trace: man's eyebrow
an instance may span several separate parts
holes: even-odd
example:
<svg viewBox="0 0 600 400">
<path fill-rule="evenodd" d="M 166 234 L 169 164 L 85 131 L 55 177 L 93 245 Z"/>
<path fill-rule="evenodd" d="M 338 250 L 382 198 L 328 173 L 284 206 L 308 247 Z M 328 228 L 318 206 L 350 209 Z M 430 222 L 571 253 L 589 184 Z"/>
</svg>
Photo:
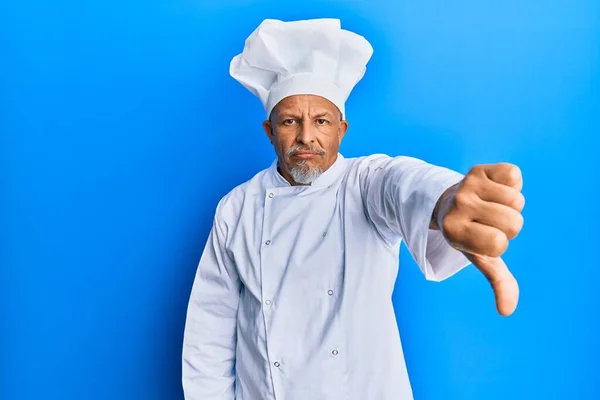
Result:
<svg viewBox="0 0 600 400">
<path fill-rule="evenodd" d="M 290 112 L 283 112 L 285 113 L 280 113 L 278 116 L 278 120 L 283 120 L 291 118 L 299 118 L 300 116 L 301 115 L 296 113 Z"/>
<path fill-rule="evenodd" d="M 283 112 L 278 115 L 278 119 L 279 121 L 283 121 L 287 119 L 300 119 L 301 117 L 301 113 L 296 113 L 292 111 L 287 111 Z M 312 119 L 317 119 L 326 117 L 333 118 L 334 114 L 332 112 L 325 110 L 327 111 L 320 112 L 316 114 L 311 116 Z"/>
<path fill-rule="evenodd" d="M 324 111 L 313 116 L 313 119 L 319 119 L 325 117 L 334 118 L 335 116 L 335 114 L 329 111 Z M 342 113 L 338 113 L 338 118 L 339 116 L 340 120 L 342 119 L 341 114 Z"/>
</svg>

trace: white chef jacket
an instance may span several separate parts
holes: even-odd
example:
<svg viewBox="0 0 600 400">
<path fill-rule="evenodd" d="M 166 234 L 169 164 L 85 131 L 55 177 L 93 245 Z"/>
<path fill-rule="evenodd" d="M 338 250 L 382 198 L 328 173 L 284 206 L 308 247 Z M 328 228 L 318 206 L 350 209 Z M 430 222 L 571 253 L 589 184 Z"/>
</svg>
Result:
<svg viewBox="0 0 600 400">
<path fill-rule="evenodd" d="M 310 186 L 291 186 L 277 171 L 277 161 L 223 197 L 217 207 L 213 226 L 197 269 L 189 302 L 183 345 L 183 386 L 186 400 L 410 400 L 412 395 L 392 302 L 392 294 L 398 270 L 400 244 L 402 239 L 427 280 L 441 281 L 469 264 L 464 255 L 449 246 L 439 231 L 430 230 L 429 225 L 434 205 L 445 189 L 463 178 L 459 173 L 409 157 L 378 155 L 345 159 L 340 153 L 335 163 Z"/>
</svg>

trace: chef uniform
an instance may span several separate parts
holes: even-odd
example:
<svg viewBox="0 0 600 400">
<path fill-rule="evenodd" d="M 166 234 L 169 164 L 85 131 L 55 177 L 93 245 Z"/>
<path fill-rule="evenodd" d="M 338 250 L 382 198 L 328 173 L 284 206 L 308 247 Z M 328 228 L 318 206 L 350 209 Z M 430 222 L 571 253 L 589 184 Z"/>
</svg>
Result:
<svg viewBox="0 0 600 400">
<path fill-rule="evenodd" d="M 189 302 L 183 347 L 183 386 L 186 400 L 410 400 L 412 395 L 391 297 L 398 271 L 400 243 L 404 243 L 427 280 L 443 281 L 470 263 L 463 254 L 449 246 L 439 231 L 429 229 L 433 209 L 442 192 L 463 178 L 462 174 L 410 157 L 378 154 L 348 159 L 339 154 L 336 162 L 308 186 L 293 186 L 279 173 L 277 161 L 225 195 L 217 205 L 213 225 L 197 269 Z M 341 29 L 339 19 L 322 19 L 288 22 L 265 20 L 247 39 L 243 52 L 232 60 L 230 74 L 260 99 L 268 115 L 280 99 L 293 94 L 315 94 L 329 99 L 345 114 L 344 104 L 353 87 L 363 77 L 373 49 L 363 36 Z"/>
</svg>

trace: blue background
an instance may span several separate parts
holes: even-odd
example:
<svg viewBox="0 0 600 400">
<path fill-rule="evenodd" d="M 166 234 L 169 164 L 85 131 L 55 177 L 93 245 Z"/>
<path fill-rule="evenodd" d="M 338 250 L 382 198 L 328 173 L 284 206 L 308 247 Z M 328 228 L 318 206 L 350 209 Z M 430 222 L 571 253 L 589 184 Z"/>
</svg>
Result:
<svg viewBox="0 0 600 400">
<path fill-rule="evenodd" d="M 261 129 L 263 112 L 258 100 L 227 75 L 229 62 L 263 18 L 295 19 L 339 16 L 345 28 L 364 34 L 376 48 L 367 73 L 346 105 L 351 128 L 341 148 L 346 157 L 378 152 L 411 155 L 464 172 L 477 163 L 512 162 L 522 167 L 526 199 L 524 231 L 511 245 L 504 258 L 521 284 L 521 302 L 514 316 L 498 317 L 488 283 L 473 267 L 442 283 L 426 282 L 405 249 L 394 299 L 416 399 L 600 399 L 598 326 L 600 298 L 597 288 L 598 208 L 600 108 L 600 1 L 387 1 L 202 1 L 116 0 L 79 2 L 5 1 L 0 4 L 0 223 L 1 300 L 0 397 L 6 400 L 180 399 L 180 350 L 188 295 L 217 201 L 228 191 L 271 163 L 274 155 Z"/>
</svg>

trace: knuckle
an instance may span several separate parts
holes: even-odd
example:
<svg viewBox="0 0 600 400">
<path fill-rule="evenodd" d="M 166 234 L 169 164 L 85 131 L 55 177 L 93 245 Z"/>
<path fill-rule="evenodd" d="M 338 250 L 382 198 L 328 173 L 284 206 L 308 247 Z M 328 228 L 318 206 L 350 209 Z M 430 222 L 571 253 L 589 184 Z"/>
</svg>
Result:
<svg viewBox="0 0 600 400">
<path fill-rule="evenodd" d="M 484 174 L 484 166 L 482 165 L 475 165 L 469 170 L 466 176 L 466 178 L 471 178 L 471 179 L 475 177 L 480 176 L 483 174 Z"/>
<path fill-rule="evenodd" d="M 508 178 L 510 181 L 515 183 L 520 181 L 522 176 L 521 171 L 519 167 L 513 164 L 506 164 L 506 174 Z"/>
<path fill-rule="evenodd" d="M 474 191 L 477 187 L 481 186 L 481 177 L 476 174 L 468 173 L 463 180 L 462 184 L 457 192 L 457 194 L 460 192 L 469 192 Z"/>
<path fill-rule="evenodd" d="M 463 207 L 468 205 L 470 196 L 468 190 L 464 188 L 460 188 L 455 195 L 455 204 L 458 208 Z"/>
<path fill-rule="evenodd" d="M 502 255 L 506 250 L 508 246 L 508 240 L 505 234 L 499 231 L 495 231 L 490 237 L 489 256 L 498 257 Z"/>
<path fill-rule="evenodd" d="M 451 241 L 455 241 L 459 240 L 462 235 L 464 231 L 464 225 L 459 218 L 455 217 L 451 214 L 448 214 L 442 222 L 442 229 L 446 237 Z"/>
<path fill-rule="evenodd" d="M 508 230 L 507 234 L 511 239 L 517 236 L 521 230 L 524 223 L 524 221 L 523 217 L 519 212 L 512 220 L 508 227 Z"/>
<path fill-rule="evenodd" d="M 512 201 L 510 206 L 515 209 L 519 211 L 521 211 L 524 207 L 525 201 L 525 197 L 521 193 L 517 193 Z"/>
</svg>

